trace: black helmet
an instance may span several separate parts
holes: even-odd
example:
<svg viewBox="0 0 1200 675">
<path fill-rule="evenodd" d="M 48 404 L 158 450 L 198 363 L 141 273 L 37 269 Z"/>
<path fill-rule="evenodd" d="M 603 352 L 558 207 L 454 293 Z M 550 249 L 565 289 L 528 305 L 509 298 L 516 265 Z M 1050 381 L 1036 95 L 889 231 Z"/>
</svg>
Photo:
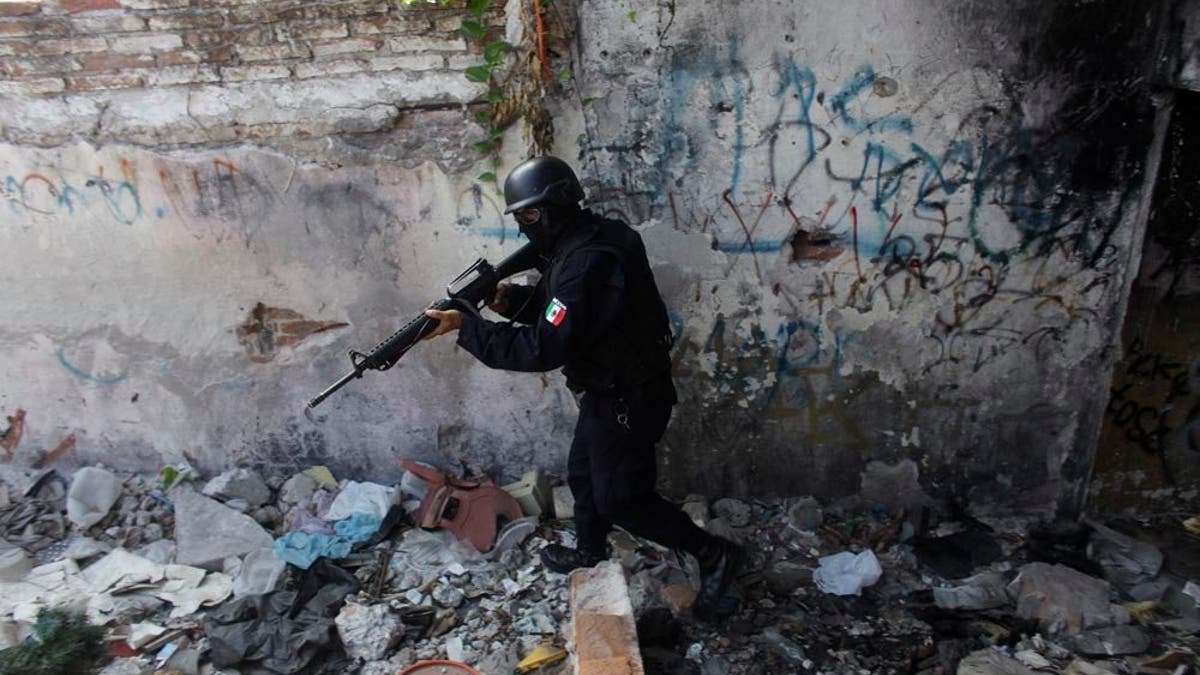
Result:
<svg viewBox="0 0 1200 675">
<path fill-rule="evenodd" d="M 583 190 L 574 172 L 567 163 L 560 159 L 550 156 L 543 156 L 530 159 L 520 164 L 509 173 L 504 184 L 504 192 L 506 204 L 505 215 L 520 209 L 546 204 L 561 206 L 574 206 L 584 198 Z"/>
</svg>

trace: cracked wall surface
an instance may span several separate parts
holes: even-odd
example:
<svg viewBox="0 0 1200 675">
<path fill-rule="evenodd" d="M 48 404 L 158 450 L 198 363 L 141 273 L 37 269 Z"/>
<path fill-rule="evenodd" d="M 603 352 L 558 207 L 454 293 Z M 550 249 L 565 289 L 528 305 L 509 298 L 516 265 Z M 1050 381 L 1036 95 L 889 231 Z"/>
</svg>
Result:
<svg viewBox="0 0 1200 675">
<path fill-rule="evenodd" d="M 1167 9 L 1118 3 L 885 3 L 658 3 L 578 1 L 569 13 L 578 42 L 553 62 L 564 75 L 550 92 L 559 154 L 577 163 L 592 205 L 641 229 L 676 328 L 675 372 L 682 398 L 662 451 L 663 487 L 675 492 L 887 495 L 897 481 L 922 504 L 955 497 L 996 509 L 1073 509 L 1082 498 L 1105 405 L 1129 285 L 1136 270 L 1164 121 L 1142 76 L 1163 48 L 1157 29 Z M 399 455 L 515 478 L 532 465 L 562 475 L 575 407 L 560 377 L 489 372 L 447 341 L 420 345 L 392 371 L 357 380 L 306 418 L 302 403 L 348 370 L 347 348 L 367 349 L 400 325 L 478 255 L 497 260 L 520 244 L 472 146 L 484 133 L 470 121 L 484 91 L 460 73 L 481 57 L 456 34 L 461 8 L 407 9 L 383 2 L 231 2 L 195 8 L 171 0 L 26 4 L 0 23 L 3 202 L 0 212 L 0 265 L 8 306 L 0 334 L 0 410 L 19 431 L 0 438 L 15 462 L 40 457 L 71 435 L 78 459 L 151 467 L 183 457 L 210 469 L 232 464 L 284 468 L 322 462 L 361 477 L 394 478 Z M 503 171 L 524 157 L 520 128 L 507 131 Z M 50 31 L 58 42 L 21 54 L 33 31 Z M 516 0 L 492 22 L 515 24 Z"/>
</svg>

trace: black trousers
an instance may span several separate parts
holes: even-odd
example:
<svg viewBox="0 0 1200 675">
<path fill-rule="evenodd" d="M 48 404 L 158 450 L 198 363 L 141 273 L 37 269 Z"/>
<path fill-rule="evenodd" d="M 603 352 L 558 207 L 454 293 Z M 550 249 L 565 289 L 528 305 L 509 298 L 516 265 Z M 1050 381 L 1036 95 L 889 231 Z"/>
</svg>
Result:
<svg viewBox="0 0 1200 675">
<path fill-rule="evenodd" d="M 682 549 L 696 555 L 711 541 L 711 536 L 695 525 L 684 512 L 655 493 L 657 474 L 655 447 L 666 429 L 675 400 L 674 390 L 668 377 L 664 383 L 653 384 L 626 398 L 614 398 L 585 393 L 580 400 L 580 412 L 568 460 L 568 482 L 575 500 L 575 519 L 579 549 L 595 552 L 605 552 L 607 535 L 614 524 L 632 533 L 673 549 Z"/>
</svg>

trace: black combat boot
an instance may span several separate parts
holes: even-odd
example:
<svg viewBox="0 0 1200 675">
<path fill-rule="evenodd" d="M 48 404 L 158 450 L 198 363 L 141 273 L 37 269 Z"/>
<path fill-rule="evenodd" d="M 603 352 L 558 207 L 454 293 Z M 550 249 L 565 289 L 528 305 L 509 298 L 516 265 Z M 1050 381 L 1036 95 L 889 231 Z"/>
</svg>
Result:
<svg viewBox="0 0 1200 675">
<path fill-rule="evenodd" d="M 606 559 L 607 555 L 603 553 L 587 551 L 568 547 L 558 544 L 550 544 L 540 550 L 540 557 L 545 568 L 556 573 L 566 574 L 575 569 L 592 567 Z"/>
<path fill-rule="evenodd" d="M 700 566 L 701 586 L 696 598 L 694 612 L 700 619 L 708 621 L 718 618 L 722 599 L 745 561 L 745 552 L 741 547 L 727 540 L 715 537 L 697 557 Z"/>
</svg>

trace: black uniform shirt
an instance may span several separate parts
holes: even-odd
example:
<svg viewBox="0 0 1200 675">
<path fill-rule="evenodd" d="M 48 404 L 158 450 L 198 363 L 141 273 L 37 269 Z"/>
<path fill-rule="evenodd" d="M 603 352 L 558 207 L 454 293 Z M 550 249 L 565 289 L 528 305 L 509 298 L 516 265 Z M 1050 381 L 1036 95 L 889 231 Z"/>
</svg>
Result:
<svg viewBox="0 0 1200 675">
<path fill-rule="evenodd" d="M 583 354 L 598 338 L 619 327 L 625 311 L 625 282 L 619 258 L 612 252 L 581 249 L 569 253 L 561 266 L 553 289 L 547 289 L 545 276 L 535 288 L 515 286 L 509 300 L 514 312 L 532 295 L 529 305 L 514 318 L 529 325 L 517 325 L 495 322 L 464 314 L 457 343 L 489 367 L 513 371 L 542 372 L 557 369 L 579 354 Z"/>
</svg>

